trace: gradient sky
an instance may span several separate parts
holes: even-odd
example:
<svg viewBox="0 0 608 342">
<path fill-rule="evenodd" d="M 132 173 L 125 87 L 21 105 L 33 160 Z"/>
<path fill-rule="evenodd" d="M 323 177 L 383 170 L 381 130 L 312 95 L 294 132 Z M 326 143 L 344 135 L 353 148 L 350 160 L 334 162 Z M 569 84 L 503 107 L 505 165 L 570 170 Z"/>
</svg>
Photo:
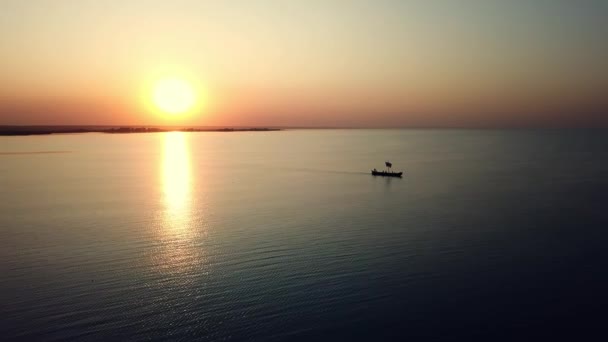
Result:
<svg viewBox="0 0 608 342">
<path fill-rule="evenodd" d="M 4 0 L 0 2 L 0 124 L 181 125 L 397 127 L 608 126 L 608 1 L 517 0 L 407 1 L 342 1 L 318 0 L 296 1 L 188 1 Z M 205 106 L 195 115 L 170 119 L 151 112 L 144 103 L 147 86 L 160 75 L 177 75 L 193 81 L 204 92 Z"/>
</svg>

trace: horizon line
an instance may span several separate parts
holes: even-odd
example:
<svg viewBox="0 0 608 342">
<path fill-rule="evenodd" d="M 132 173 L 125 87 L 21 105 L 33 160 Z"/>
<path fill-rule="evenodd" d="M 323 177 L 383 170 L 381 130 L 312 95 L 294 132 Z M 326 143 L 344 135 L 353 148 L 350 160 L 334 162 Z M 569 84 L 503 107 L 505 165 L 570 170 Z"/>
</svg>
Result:
<svg viewBox="0 0 608 342">
<path fill-rule="evenodd" d="M 241 129 L 245 128 L 258 129 L 354 129 L 381 129 L 385 130 L 390 129 L 477 129 L 487 129 L 491 130 L 498 129 L 608 129 L 608 125 L 572 125 L 568 126 L 564 125 L 479 125 L 446 126 L 428 125 L 396 126 L 373 126 L 369 127 L 361 126 L 302 126 L 280 125 L 161 125 L 131 124 L 127 125 L 119 124 L 110 125 L 106 124 L 32 124 L 26 125 L 4 124 L 0 124 L 0 129 L 15 128 L 115 128 L 153 128 L 176 129 L 188 129 L 192 128 L 201 129 L 205 128 L 212 129 Z"/>
</svg>

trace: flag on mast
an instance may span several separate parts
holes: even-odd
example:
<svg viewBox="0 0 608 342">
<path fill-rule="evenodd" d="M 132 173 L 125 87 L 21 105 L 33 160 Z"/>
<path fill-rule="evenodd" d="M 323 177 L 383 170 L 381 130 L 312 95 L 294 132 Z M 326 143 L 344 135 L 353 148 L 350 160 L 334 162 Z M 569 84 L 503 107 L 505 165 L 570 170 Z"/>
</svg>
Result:
<svg viewBox="0 0 608 342">
<path fill-rule="evenodd" d="M 391 163 L 387 161 L 386 160 L 385 165 L 390 168 L 392 167 L 392 163 Z"/>
</svg>

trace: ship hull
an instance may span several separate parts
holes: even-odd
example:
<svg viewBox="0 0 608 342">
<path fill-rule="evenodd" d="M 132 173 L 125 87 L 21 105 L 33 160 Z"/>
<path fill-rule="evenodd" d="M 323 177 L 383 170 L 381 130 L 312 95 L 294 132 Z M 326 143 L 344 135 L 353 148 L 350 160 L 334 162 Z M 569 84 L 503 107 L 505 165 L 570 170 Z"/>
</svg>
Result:
<svg viewBox="0 0 608 342">
<path fill-rule="evenodd" d="M 397 177 L 401 178 L 403 173 L 404 172 L 394 172 L 376 171 L 372 170 L 371 173 L 374 176 L 393 177 Z"/>
</svg>

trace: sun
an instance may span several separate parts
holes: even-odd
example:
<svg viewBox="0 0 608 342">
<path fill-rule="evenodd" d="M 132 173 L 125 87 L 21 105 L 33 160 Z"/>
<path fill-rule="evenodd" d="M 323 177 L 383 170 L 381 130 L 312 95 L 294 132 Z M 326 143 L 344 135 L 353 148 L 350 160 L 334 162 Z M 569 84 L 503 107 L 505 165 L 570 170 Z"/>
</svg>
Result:
<svg viewBox="0 0 608 342">
<path fill-rule="evenodd" d="M 165 78 L 156 82 L 153 88 L 152 95 L 152 100 L 157 109 L 166 114 L 173 115 L 183 114 L 193 109 L 196 103 L 196 94 L 193 86 L 185 80 L 177 78 Z"/>
</svg>

